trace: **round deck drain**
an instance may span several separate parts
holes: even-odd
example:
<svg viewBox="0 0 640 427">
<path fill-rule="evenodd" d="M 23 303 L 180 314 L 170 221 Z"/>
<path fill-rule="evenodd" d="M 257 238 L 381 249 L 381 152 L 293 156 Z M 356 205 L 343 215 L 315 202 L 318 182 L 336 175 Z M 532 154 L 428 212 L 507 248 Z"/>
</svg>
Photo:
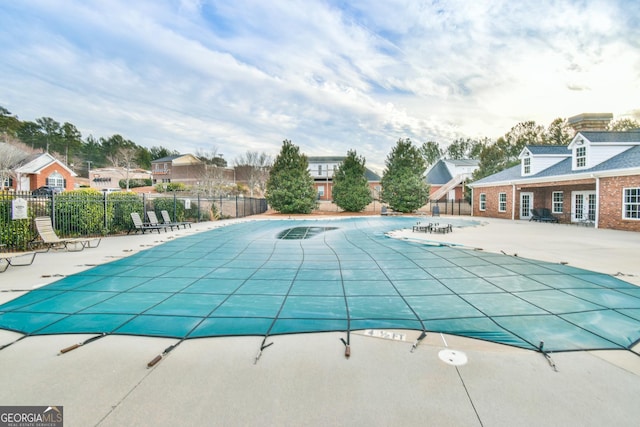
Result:
<svg viewBox="0 0 640 427">
<path fill-rule="evenodd" d="M 467 363 L 468 359 L 465 353 L 460 351 L 448 349 L 442 349 L 438 354 L 439 358 L 444 362 L 450 365 L 457 366 L 463 365 Z"/>
</svg>

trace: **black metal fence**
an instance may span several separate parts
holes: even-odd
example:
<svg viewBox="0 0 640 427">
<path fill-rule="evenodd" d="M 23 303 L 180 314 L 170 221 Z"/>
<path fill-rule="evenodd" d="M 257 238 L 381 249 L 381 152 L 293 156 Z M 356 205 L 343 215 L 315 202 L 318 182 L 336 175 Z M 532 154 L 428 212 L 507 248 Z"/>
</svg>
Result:
<svg viewBox="0 0 640 427">
<path fill-rule="evenodd" d="M 98 236 L 127 232 L 132 227 L 131 212 L 138 212 L 144 219 L 146 211 L 154 210 L 160 219 L 162 210 L 166 210 L 173 221 L 205 221 L 223 218 L 238 218 L 267 212 L 266 200 L 239 196 L 211 198 L 180 193 L 162 194 L 140 194 L 119 192 L 107 194 L 79 190 L 70 192 L 65 192 L 52 196 L 35 196 L 27 192 L 0 192 L 0 250 L 5 251 L 15 251 L 29 249 L 38 236 L 33 219 L 40 216 L 49 216 L 59 237 Z"/>
<path fill-rule="evenodd" d="M 464 199 L 459 199 L 455 200 L 444 200 L 435 202 L 430 200 L 426 206 L 426 207 L 430 213 L 434 213 L 434 209 L 438 210 L 440 214 L 457 215 L 471 215 L 472 211 L 471 207 L 471 203 Z"/>
</svg>

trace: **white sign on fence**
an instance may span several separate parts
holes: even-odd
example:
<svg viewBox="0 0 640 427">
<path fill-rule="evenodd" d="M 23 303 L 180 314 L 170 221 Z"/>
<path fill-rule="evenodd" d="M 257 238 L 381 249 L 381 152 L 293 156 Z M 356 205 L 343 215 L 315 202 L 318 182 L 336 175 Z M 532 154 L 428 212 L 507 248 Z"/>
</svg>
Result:
<svg viewBox="0 0 640 427">
<path fill-rule="evenodd" d="M 27 201 L 22 198 L 17 198 L 12 201 L 12 219 L 15 220 L 24 219 L 28 219 Z"/>
<path fill-rule="evenodd" d="M 191 200 L 189 199 L 185 199 L 184 201 L 185 209 L 191 209 Z"/>
</svg>

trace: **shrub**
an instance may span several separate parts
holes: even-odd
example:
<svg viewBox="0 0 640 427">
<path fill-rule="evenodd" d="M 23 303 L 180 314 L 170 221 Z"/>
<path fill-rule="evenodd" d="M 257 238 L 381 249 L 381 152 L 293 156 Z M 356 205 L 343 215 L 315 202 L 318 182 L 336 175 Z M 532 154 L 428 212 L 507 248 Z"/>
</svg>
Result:
<svg viewBox="0 0 640 427">
<path fill-rule="evenodd" d="M 0 195 L 0 242 L 5 245 L 9 249 L 27 250 L 29 242 L 35 238 L 35 234 L 31 227 L 32 209 L 28 208 L 28 219 L 12 220 L 12 202 L 13 198 Z"/>
<path fill-rule="evenodd" d="M 102 193 L 94 189 L 80 189 L 61 193 L 55 197 L 55 221 L 56 227 L 60 230 L 69 230 L 70 234 L 75 235 L 92 235 L 105 234 L 104 224 L 105 214 L 104 197 Z"/>
<path fill-rule="evenodd" d="M 143 213 L 144 210 L 141 197 L 135 193 L 119 192 L 107 194 L 107 204 L 110 214 L 108 221 L 109 227 L 111 232 L 119 232 L 128 231 L 133 225 L 130 214 L 133 212 Z"/>
</svg>

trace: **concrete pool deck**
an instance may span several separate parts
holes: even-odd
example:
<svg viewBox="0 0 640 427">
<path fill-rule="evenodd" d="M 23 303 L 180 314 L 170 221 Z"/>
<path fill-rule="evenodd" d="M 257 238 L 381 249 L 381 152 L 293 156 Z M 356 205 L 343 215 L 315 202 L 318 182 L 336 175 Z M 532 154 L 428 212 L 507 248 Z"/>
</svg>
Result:
<svg viewBox="0 0 640 427">
<path fill-rule="evenodd" d="M 399 425 L 409 423 L 444 426 L 581 425 L 636 425 L 640 414 L 640 357 L 630 351 L 571 352 L 551 354 L 557 373 L 541 353 L 465 338 L 430 333 L 412 353 L 410 348 L 417 337 L 417 331 L 361 331 L 351 335 L 351 358 L 344 358 L 343 333 L 327 333 L 273 336 L 258 362 L 254 362 L 263 337 L 202 338 L 185 341 L 153 368 L 147 369 L 148 362 L 178 340 L 130 336 L 109 336 L 60 356 L 59 350 L 92 337 L 85 334 L 27 337 L 0 351 L 0 405 L 64 405 L 65 426 L 182 425 Z M 554 224 L 478 219 L 481 225 L 458 228 L 447 234 L 424 234 L 405 230 L 392 232 L 393 237 L 455 244 L 534 259 L 558 262 L 616 276 L 640 286 L 640 234 Z M 33 266 L 11 267 L 0 275 L 0 303 L 79 271 L 191 233 L 201 232 L 233 221 L 194 224 L 194 228 L 166 233 L 105 238 L 98 248 L 75 252 L 53 252 L 37 255 Z M 468 363 L 455 367 L 439 357 L 443 350 L 452 350 L 467 357 Z M 0 347 L 21 337 L 18 333 L 0 330 Z M 445 223 L 448 217 L 415 219 Z M 274 218 L 268 215 L 243 220 Z"/>
</svg>

